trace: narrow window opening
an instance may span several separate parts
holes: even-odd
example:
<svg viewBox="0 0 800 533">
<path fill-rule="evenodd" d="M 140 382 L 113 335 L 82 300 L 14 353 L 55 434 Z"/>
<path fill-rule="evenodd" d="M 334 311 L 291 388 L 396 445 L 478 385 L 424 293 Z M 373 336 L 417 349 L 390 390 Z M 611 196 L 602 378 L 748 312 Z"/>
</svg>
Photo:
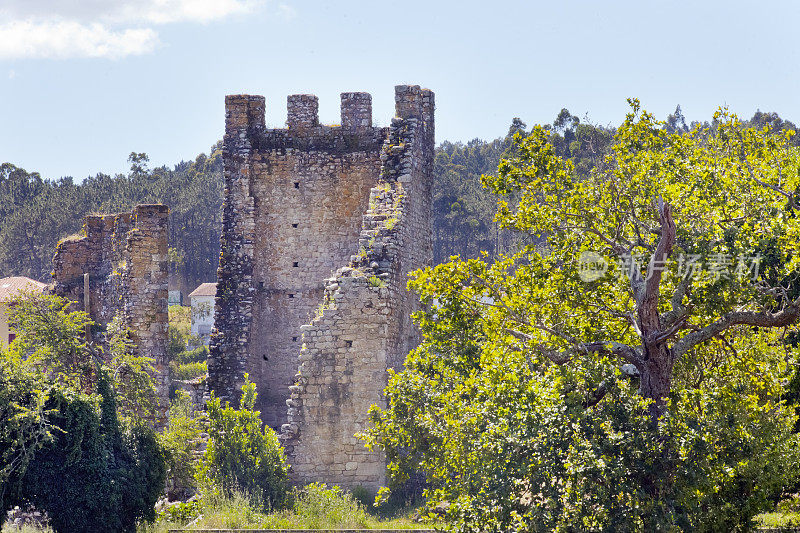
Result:
<svg viewBox="0 0 800 533">
<path fill-rule="evenodd" d="M 293 342 L 295 342 L 299 339 L 298 338 L 297 336 L 293 336 L 292 339 Z"/>
<path fill-rule="evenodd" d="M 295 228 L 299 227 L 298 226 L 298 223 L 292 223 L 292 227 Z"/>
<path fill-rule="evenodd" d="M 293 262 L 293 267 L 299 267 L 299 262 Z"/>
<path fill-rule="evenodd" d="M 265 353 L 263 356 L 263 360 L 266 361 L 268 361 L 268 357 Z"/>
<path fill-rule="evenodd" d="M 296 296 L 292 293 L 289 293 L 288 296 L 291 300 L 292 299 Z"/>
<path fill-rule="evenodd" d="M 295 189 L 299 189 L 299 182 L 294 182 L 294 187 Z"/>
<path fill-rule="evenodd" d="M 353 343 L 353 341 L 351 340 L 346 340 L 345 343 L 347 348 L 351 348 Z"/>
<path fill-rule="evenodd" d="M 258 286 L 260 291 L 264 289 L 264 282 L 262 281 L 260 281 Z"/>
</svg>

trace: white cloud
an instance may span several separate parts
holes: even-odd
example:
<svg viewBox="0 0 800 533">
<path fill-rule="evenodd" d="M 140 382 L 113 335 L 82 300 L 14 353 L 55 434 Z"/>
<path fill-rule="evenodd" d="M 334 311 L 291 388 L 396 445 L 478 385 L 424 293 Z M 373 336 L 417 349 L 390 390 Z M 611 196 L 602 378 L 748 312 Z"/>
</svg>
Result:
<svg viewBox="0 0 800 533">
<path fill-rule="evenodd" d="M 17 75 L 15 71 L 13 69 L 8 71 L 8 78 L 11 80 L 15 79 Z"/>
<path fill-rule="evenodd" d="M 96 57 L 115 58 L 149 53 L 159 45 L 158 34 L 152 26 L 180 22 L 207 23 L 232 15 L 252 11 L 268 0 L 16 0 L 3 0 L 0 4 L 0 59 Z M 283 3 L 278 10 L 286 14 Z"/>
<path fill-rule="evenodd" d="M 75 57 L 95 57 L 118 58 L 130 55 L 138 55 L 150 52 L 158 45 L 158 37 L 155 31 L 149 28 L 124 29 L 117 31 L 111 30 L 98 23 L 84 24 L 74 21 L 43 22 L 15 21 L 0 25 L 0 59 L 43 58 L 61 59 Z"/>
<path fill-rule="evenodd" d="M 196 22 L 208 22 L 234 14 L 248 12 L 262 4 L 265 0 L 70 0 L 3 0 L 0 14 L 16 19 L 64 19 L 85 22 L 101 22 L 107 24 L 120 24 L 143 23 L 160 24 L 185 21 Z"/>
</svg>

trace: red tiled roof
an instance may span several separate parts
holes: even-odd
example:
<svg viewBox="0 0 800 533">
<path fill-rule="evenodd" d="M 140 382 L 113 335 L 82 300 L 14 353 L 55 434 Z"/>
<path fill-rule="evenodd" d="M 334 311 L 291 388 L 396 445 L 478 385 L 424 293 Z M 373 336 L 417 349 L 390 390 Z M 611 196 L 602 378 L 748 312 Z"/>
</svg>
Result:
<svg viewBox="0 0 800 533">
<path fill-rule="evenodd" d="M 7 300 L 16 296 L 21 290 L 31 290 L 37 292 L 42 292 L 47 285 L 38 281 L 25 277 L 19 276 L 17 277 L 12 277 L 0 278 L 0 302 Z"/>
<path fill-rule="evenodd" d="M 189 297 L 206 296 L 216 296 L 216 283 L 201 283 L 193 292 L 189 294 Z"/>
</svg>

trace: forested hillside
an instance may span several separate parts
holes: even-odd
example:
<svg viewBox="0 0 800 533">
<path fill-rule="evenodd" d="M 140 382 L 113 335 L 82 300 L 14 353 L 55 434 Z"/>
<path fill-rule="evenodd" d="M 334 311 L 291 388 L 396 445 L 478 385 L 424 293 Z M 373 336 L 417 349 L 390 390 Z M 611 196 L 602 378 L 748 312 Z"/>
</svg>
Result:
<svg viewBox="0 0 800 533">
<path fill-rule="evenodd" d="M 183 162 L 170 169 L 163 167 L 149 170 L 147 155 L 132 153 L 129 159 L 131 167 L 130 173 L 113 176 L 98 174 L 76 184 L 70 177 L 52 181 L 8 163 L 0 165 L 0 276 L 23 275 L 46 282 L 50 281 L 51 261 L 58 240 L 81 230 L 83 217 L 91 213 L 122 212 L 139 203 L 164 202 L 170 206 L 170 253 L 171 267 L 188 286 L 215 278 L 221 225 L 222 173 L 221 145 L 212 148 L 211 155 L 200 154 L 193 162 Z"/>
<path fill-rule="evenodd" d="M 139 203 L 164 202 L 171 208 L 170 245 L 171 269 L 184 290 L 215 279 L 221 227 L 222 171 L 221 146 L 218 142 L 209 155 L 201 154 L 193 162 L 182 162 L 172 167 L 149 168 L 147 154 L 132 153 L 129 158 L 131 166 L 129 173 L 112 176 L 100 173 L 77 184 L 72 178 L 50 180 L 9 163 L 0 165 L 0 276 L 23 275 L 50 282 L 51 261 L 57 240 L 80 231 L 85 214 L 124 211 Z M 476 258 L 481 250 L 493 256 L 512 250 L 520 236 L 501 230 L 494 220 L 496 198 L 481 185 L 481 175 L 494 173 L 501 158 L 510 155 L 512 136 L 517 133 L 525 135 L 528 127 L 516 117 L 504 136 L 491 141 L 475 139 L 465 144 L 445 141 L 436 150 L 434 180 L 434 259 L 437 264 L 454 255 Z M 614 129 L 589 123 L 563 109 L 550 126 L 551 140 L 559 156 L 571 159 L 580 174 L 585 175 L 596 165 L 600 165 L 611 144 Z M 795 129 L 794 124 L 783 120 L 775 113 L 763 113 L 759 111 L 748 121 L 753 125 L 778 129 Z M 685 130 L 689 128 L 678 107 L 663 126 L 670 130 Z"/>
</svg>

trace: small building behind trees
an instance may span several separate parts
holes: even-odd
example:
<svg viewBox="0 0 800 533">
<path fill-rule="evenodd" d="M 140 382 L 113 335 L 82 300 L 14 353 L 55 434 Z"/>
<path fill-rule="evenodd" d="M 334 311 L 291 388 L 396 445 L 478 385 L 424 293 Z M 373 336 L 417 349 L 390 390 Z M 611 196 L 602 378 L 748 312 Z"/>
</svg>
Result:
<svg viewBox="0 0 800 533">
<path fill-rule="evenodd" d="M 40 282 L 23 276 L 0 278 L 0 349 L 14 340 L 15 334 L 9 327 L 7 309 L 11 301 L 22 291 L 28 291 L 41 292 L 46 288 L 46 284 Z"/>
<path fill-rule="evenodd" d="M 191 308 L 191 333 L 202 338 L 205 344 L 209 344 L 210 334 L 214 326 L 214 309 L 216 293 L 216 283 L 201 283 L 189 296 Z"/>
</svg>

